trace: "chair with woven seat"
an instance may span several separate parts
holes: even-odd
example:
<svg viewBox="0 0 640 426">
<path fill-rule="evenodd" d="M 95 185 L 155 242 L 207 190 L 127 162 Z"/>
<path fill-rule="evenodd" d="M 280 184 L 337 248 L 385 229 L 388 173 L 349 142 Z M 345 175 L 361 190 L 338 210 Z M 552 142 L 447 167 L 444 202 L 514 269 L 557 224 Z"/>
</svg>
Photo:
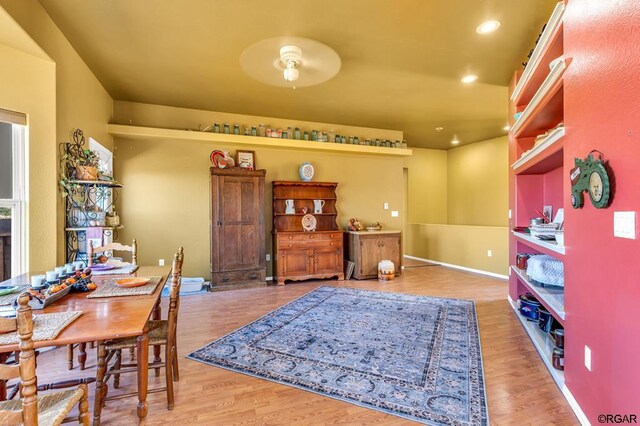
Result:
<svg viewBox="0 0 640 426">
<path fill-rule="evenodd" d="M 0 365 L 0 379 L 4 381 L 20 377 L 21 383 L 19 384 L 23 398 L 0 402 L 0 425 L 8 425 L 23 424 L 27 426 L 40 425 L 59 425 L 64 422 L 77 420 L 82 425 L 89 425 L 88 398 L 88 388 L 86 384 L 81 384 L 76 389 L 40 395 L 37 395 L 36 362 L 32 339 L 33 327 L 32 310 L 28 303 L 30 299 L 29 293 L 24 293 L 18 298 L 17 324 L 20 341 L 20 360 L 18 365 Z M 79 416 L 75 419 L 67 417 L 77 403 L 79 407 Z"/>
<path fill-rule="evenodd" d="M 131 252 L 132 265 L 137 265 L 137 240 L 133 239 L 132 245 L 125 245 L 115 242 L 110 243 L 100 247 L 94 247 L 92 242 L 88 242 L 87 247 L 87 264 L 90 268 L 94 263 L 94 254 L 117 251 Z M 67 345 L 67 362 L 69 370 L 73 369 L 74 359 L 74 350 L 77 345 L 79 347 L 78 362 L 80 370 L 84 370 L 87 356 L 86 353 L 86 343 L 72 344 Z M 133 351 L 130 355 L 133 360 Z"/>
<path fill-rule="evenodd" d="M 157 371 L 161 368 L 165 367 L 166 387 L 149 390 L 150 393 L 163 391 L 167 391 L 167 408 L 172 411 L 174 404 L 173 381 L 179 381 L 177 349 L 177 326 L 182 269 L 184 255 L 182 246 L 175 255 L 172 263 L 170 295 L 168 315 L 166 320 L 150 320 L 148 324 L 148 346 L 165 346 L 165 359 L 153 362 L 148 365 L 149 370 L 153 369 Z M 137 392 L 117 395 L 107 397 L 107 388 L 109 379 L 113 376 L 113 387 L 118 390 L 120 383 L 120 374 L 137 372 L 140 364 L 123 364 L 122 359 L 122 350 L 135 348 L 137 344 L 137 337 L 130 337 L 98 343 L 97 376 L 96 395 L 94 405 L 94 423 L 99 422 L 102 407 L 107 400 L 137 395 Z M 113 362 L 109 368 L 110 361 Z"/>
</svg>

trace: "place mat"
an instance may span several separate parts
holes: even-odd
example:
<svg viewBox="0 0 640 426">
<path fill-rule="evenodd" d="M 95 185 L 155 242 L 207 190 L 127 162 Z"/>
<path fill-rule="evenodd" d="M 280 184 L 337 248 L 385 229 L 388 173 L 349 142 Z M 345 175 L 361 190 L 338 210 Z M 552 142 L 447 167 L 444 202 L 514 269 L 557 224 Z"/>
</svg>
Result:
<svg viewBox="0 0 640 426">
<path fill-rule="evenodd" d="M 82 311 L 69 311 L 64 312 L 33 315 L 33 333 L 32 340 L 37 341 L 50 340 L 56 338 L 60 332 L 75 320 L 82 315 Z M 0 334 L 0 345 L 17 344 L 20 340 L 17 332 Z"/>
<path fill-rule="evenodd" d="M 88 295 L 87 298 L 95 298 L 116 297 L 123 296 L 146 295 L 152 294 L 162 280 L 162 276 L 147 277 L 150 278 L 150 282 L 143 286 L 128 288 L 119 287 L 115 282 L 118 278 L 109 279 L 99 284 L 97 289 Z"/>
<path fill-rule="evenodd" d="M 139 266 L 137 265 L 128 265 L 122 267 L 101 271 L 96 270 L 92 270 L 92 276 L 118 275 L 129 275 L 133 273 L 138 270 Z"/>
<path fill-rule="evenodd" d="M 24 285 L 19 287 L 19 289 L 14 292 L 13 293 L 2 296 L 0 296 L 0 306 L 5 306 L 13 304 L 17 297 L 29 287 L 28 285 Z"/>
</svg>

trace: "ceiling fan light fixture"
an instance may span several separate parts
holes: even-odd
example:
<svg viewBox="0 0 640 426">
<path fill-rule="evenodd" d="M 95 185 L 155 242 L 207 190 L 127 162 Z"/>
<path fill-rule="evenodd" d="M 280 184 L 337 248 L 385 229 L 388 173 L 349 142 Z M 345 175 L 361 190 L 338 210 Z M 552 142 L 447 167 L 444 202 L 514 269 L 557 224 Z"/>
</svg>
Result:
<svg viewBox="0 0 640 426">
<path fill-rule="evenodd" d="M 283 74 L 284 79 L 289 82 L 295 82 L 299 77 L 299 72 L 298 68 L 302 63 L 302 50 L 300 47 L 293 45 L 285 45 L 280 48 L 280 62 L 284 65 Z"/>
</svg>

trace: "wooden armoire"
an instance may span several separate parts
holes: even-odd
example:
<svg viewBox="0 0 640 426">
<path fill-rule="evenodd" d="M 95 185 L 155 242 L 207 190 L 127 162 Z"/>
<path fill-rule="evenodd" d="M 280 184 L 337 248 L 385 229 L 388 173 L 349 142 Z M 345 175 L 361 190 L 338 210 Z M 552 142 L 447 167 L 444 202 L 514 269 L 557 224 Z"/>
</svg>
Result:
<svg viewBox="0 0 640 426">
<path fill-rule="evenodd" d="M 277 277 L 277 285 L 284 285 L 286 280 L 299 280 L 336 277 L 340 280 L 344 280 L 343 232 L 338 230 L 336 204 L 337 200 L 336 191 L 337 183 L 323 182 L 273 181 L 273 211 L 274 273 Z M 308 214 L 313 215 L 316 222 L 316 231 L 305 232 L 302 223 L 303 217 Z M 314 213 L 314 200 L 325 201 L 321 213 Z M 287 200 L 292 200 L 294 211 L 287 212 Z"/>
<path fill-rule="evenodd" d="M 211 172 L 211 291 L 266 285 L 265 234 L 264 216 L 265 190 L 265 170 L 248 170 L 240 168 L 223 169 L 212 167 Z"/>
</svg>

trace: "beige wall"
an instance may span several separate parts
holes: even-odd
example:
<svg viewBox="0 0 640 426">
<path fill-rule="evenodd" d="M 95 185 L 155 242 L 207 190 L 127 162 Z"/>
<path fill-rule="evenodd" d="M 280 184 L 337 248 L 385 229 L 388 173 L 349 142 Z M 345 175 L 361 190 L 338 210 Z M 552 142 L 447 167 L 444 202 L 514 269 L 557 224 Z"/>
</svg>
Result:
<svg viewBox="0 0 640 426">
<path fill-rule="evenodd" d="M 403 162 L 408 171 L 408 223 L 405 227 L 404 254 L 422 258 L 504 275 L 508 273 L 508 230 L 507 226 L 508 196 L 508 142 L 506 136 L 467 145 L 445 151 L 414 149 L 414 155 Z M 492 250 L 492 256 L 488 257 L 488 250 Z"/>
<path fill-rule="evenodd" d="M 47 161 L 47 169 L 54 167 L 57 171 L 57 144 L 69 140 L 74 129 L 81 128 L 87 138 L 90 136 L 109 148 L 113 148 L 113 140 L 106 130 L 106 125 L 111 119 L 113 107 L 112 99 L 82 59 L 76 52 L 37 0 L 0 0 L 0 4 L 44 51 L 55 63 L 55 87 L 48 90 L 48 94 L 55 95 L 55 108 L 49 112 L 56 121 L 56 129 L 50 132 L 49 136 L 52 149 L 42 161 Z M 52 229 L 57 229 L 56 244 L 47 246 L 47 250 L 57 247 L 57 263 L 63 262 L 64 254 L 64 216 L 61 198 L 55 188 L 56 175 L 49 177 L 54 183 L 54 198 L 46 197 L 47 201 L 55 203 L 45 209 L 47 215 L 57 215 L 57 220 Z M 37 233 L 50 233 L 48 220 L 35 225 Z M 35 246 L 35 240 L 30 240 L 31 246 Z M 54 266 L 55 262 L 48 263 L 48 267 Z M 42 150 L 39 155 L 45 155 Z"/>
<path fill-rule="evenodd" d="M 55 223 L 56 188 L 55 147 L 55 63 L 0 44 L 0 89 L 0 107 L 11 110 L 22 112 L 28 115 L 29 130 L 26 150 L 28 161 L 28 192 L 26 204 L 27 210 L 27 237 L 29 241 L 28 263 L 27 268 L 33 270 L 43 270 L 55 265 L 56 228 Z M 0 25 L 12 25 L 5 20 L 0 19 Z"/>
<path fill-rule="evenodd" d="M 448 151 L 447 186 L 448 224 L 490 226 L 508 226 L 508 137 L 502 137 L 463 146 Z"/>
<path fill-rule="evenodd" d="M 131 140 L 115 138 L 115 174 L 124 186 L 121 193 L 119 210 L 125 227 L 121 234 L 121 242 L 138 238 L 141 264 L 157 264 L 159 258 L 169 259 L 180 244 L 185 246 L 185 274 L 189 276 L 202 276 L 209 279 L 210 268 L 209 205 L 209 154 L 214 148 L 235 152 L 236 148 L 228 145 L 181 141 Z M 256 167 L 266 169 L 267 192 L 265 213 L 267 253 L 272 253 L 271 238 L 272 223 L 271 208 L 271 180 L 299 180 L 298 167 L 302 162 L 311 161 L 316 169 L 315 181 L 338 181 L 338 223 L 343 228 L 350 217 L 357 216 L 367 223 L 379 220 L 387 229 L 401 229 L 404 221 L 402 182 L 403 162 L 401 158 L 266 148 L 255 148 Z M 165 123 L 167 127 L 197 127 L 198 123 L 237 122 L 244 124 L 255 122 L 257 118 L 245 116 L 231 116 L 210 112 L 149 105 L 116 102 L 115 115 L 119 122 L 150 126 Z M 390 138 L 401 139 L 401 132 L 356 128 L 348 128 L 353 132 L 378 134 L 387 132 Z M 273 118 L 259 118 L 273 125 L 279 125 L 280 120 Z M 400 218 L 390 218 L 391 210 L 400 210 Z M 384 201 L 390 204 L 389 210 L 383 210 Z M 268 262 L 268 276 L 273 262 Z M 335 125 L 336 130 L 348 127 Z M 292 120 L 281 120 L 288 124 Z M 306 122 L 305 127 L 314 125 Z"/>
</svg>

